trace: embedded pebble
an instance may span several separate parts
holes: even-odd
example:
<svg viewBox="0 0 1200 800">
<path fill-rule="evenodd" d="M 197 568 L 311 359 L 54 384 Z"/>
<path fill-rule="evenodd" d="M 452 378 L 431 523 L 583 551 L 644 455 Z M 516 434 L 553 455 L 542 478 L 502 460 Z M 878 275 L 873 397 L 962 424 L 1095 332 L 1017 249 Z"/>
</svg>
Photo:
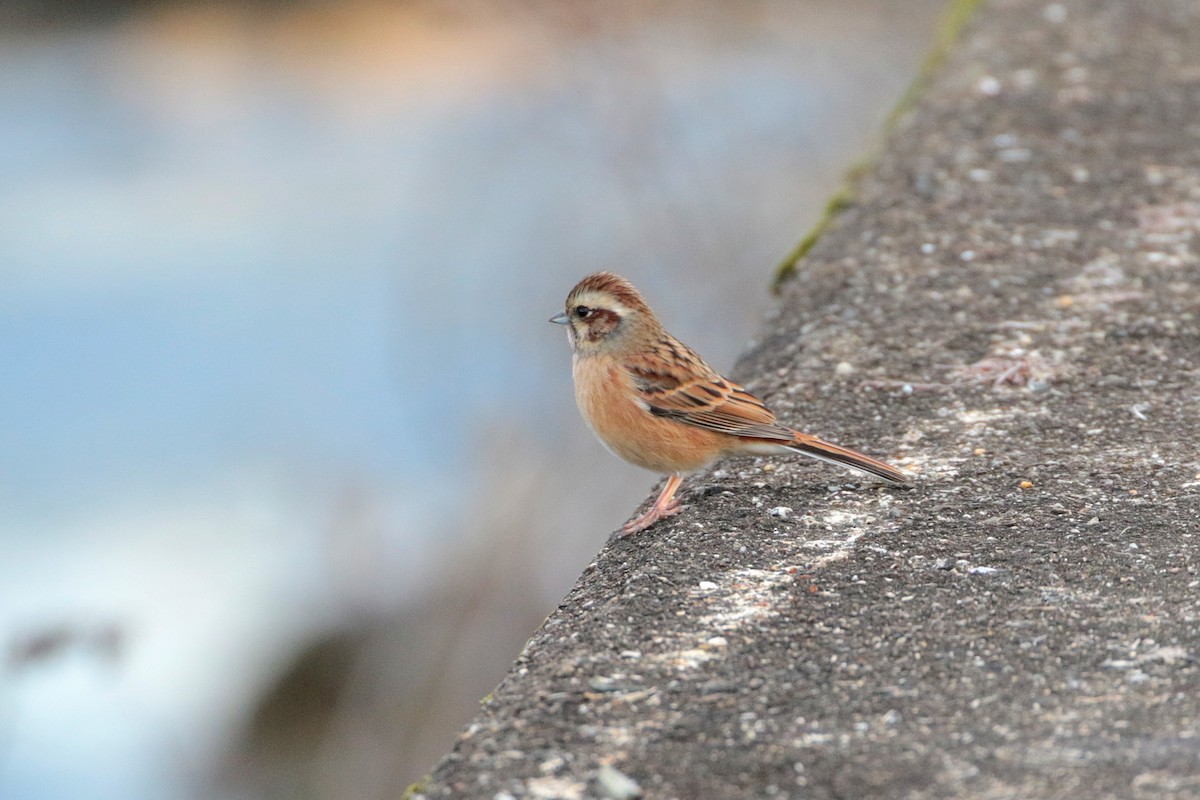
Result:
<svg viewBox="0 0 1200 800">
<path fill-rule="evenodd" d="M 631 800 L 642 796 L 642 791 L 638 783 L 613 766 L 607 764 L 600 767 L 596 774 L 596 780 L 602 796 L 615 800 Z"/>
</svg>

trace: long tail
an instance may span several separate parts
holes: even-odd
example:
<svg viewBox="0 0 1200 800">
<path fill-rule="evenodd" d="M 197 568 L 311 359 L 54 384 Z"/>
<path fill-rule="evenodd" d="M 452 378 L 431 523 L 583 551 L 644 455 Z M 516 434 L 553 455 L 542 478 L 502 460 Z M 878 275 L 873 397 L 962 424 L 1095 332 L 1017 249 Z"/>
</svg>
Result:
<svg viewBox="0 0 1200 800">
<path fill-rule="evenodd" d="M 848 466 L 873 475 L 892 483 L 908 483 L 908 476 L 897 468 L 853 450 L 836 445 L 807 434 L 796 432 L 794 442 L 784 446 L 794 451 L 813 458 L 831 463 Z"/>
</svg>

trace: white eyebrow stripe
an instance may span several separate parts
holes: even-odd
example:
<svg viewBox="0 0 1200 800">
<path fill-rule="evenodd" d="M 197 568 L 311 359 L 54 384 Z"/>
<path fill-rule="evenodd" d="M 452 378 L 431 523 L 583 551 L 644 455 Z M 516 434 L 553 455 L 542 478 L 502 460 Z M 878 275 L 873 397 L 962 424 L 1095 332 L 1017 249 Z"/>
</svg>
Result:
<svg viewBox="0 0 1200 800">
<path fill-rule="evenodd" d="M 588 291 L 576 297 L 572 303 L 572 307 L 581 305 L 596 309 L 609 310 L 621 317 L 627 316 L 632 310 L 616 298 L 606 293 Z"/>
</svg>

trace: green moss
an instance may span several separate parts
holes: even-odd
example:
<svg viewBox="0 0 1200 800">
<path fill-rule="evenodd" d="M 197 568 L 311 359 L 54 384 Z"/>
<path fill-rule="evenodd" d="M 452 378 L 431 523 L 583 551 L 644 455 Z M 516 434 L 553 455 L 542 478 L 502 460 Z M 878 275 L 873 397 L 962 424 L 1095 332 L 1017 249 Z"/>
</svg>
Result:
<svg viewBox="0 0 1200 800">
<path fill-rule="evenodd" d="M 952 0 L 944 12 L 935 32 L 933 46 L 924 59 L 916 77 L 902 95 L 885 120 L 880 141 L 892 130 L 900 117 L 912 108 L 928 86 L 936 70 L 943 64 L 966 24 L 972 19 L 982 0 Z M 837 217 L 854 205 L 862 178 L 878 158 L 878 143 L 870 154 L 861 160 L 848 171 L 844 182 L 827 204 L 818 220 L 793 250 L 779 262 L 774 271 L 772 291 L 779 294 L 784 283 L 795 274 L 798 264 L 808 253 Z"/>
<path fill-rule="evenodd" d="M 889 114 L 884 125 L 884 132 L 890 131 L 900 116 L 912 108 L 927 87 L 937 69 L 944 63 L 966 24 L 973 18 L 983 0 L 952 0 L 944 12 L 935 32 L 933 46 L 924 59 L 916 77 Z"/>
<path fill-rule="evenodd" d="M 428 774 L 418 781 L 410 785 L 401 796 L 401 800 L 409 800 L 422 793 L 432 777 Z"/>
<path fill-rule="evenodd" d="M 848 209 L 853 203 L 854 187 L 848 179 L 832 198 L 828 202 L 817 222 L 804 237 L 776 268 L 773 290 L 778 292 L 788 277 L 794 272 L 796 264 L 808 253 L 835 218 Z"/>
</svg>

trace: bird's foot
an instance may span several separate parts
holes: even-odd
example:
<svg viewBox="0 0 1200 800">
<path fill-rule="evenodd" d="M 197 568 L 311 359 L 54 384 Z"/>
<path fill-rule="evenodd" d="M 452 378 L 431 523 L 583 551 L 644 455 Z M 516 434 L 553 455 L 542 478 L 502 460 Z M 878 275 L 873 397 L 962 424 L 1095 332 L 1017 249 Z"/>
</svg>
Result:
<svg viewBox="0 0 1200 800">
<path fill-rule="evenodd" d="M 683 508 L 678 498 L 672 498 L 669 502 L 663 505 L 656 504 L 645 514 L 625 524 L 617 538 L 621 538 L 645 530 L 661 519 L 678 514 Z"/>
</svg>

